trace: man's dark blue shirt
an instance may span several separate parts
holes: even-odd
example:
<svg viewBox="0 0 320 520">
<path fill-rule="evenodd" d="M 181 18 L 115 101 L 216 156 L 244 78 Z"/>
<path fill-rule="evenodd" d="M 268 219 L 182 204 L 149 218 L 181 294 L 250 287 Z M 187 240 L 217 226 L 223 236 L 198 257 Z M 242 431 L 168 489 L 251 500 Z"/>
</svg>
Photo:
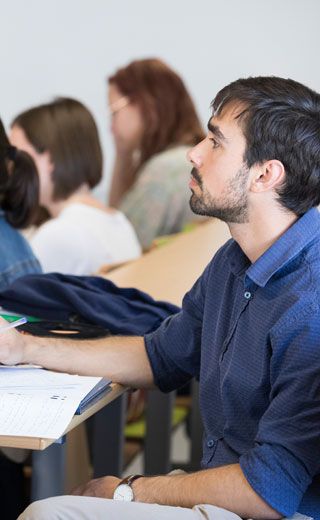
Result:
<svg viewBox="0 0 320 520">
<path fill-rule="evenodd" d="M 239 462 L 245 476 L 252 487 L 269 505 L 285 516 L 291 516 L 296 510 L 320 520 L 320 271 L 320 215 L 317 209 L 312 209 L 299 219 L 252 265 L 235 241 L 230 240 L 221 248 L 183 301 L 182 311 L 166 320 L 157 331 L 144 337 L 156 384 L 164 391 L 169 391 L 182 385 L 192 377 L 200 379 L 200 405 L 204 428 L 203 456 L 202 467 L 209 468 Z"/>
</svg>

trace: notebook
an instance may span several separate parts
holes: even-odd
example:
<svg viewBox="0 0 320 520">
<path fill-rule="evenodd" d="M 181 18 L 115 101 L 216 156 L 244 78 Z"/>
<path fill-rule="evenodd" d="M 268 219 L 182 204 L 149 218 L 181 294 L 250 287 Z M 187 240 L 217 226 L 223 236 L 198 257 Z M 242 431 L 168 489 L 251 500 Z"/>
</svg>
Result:
<svg viewBox="0 0 320 520">
<path fill-rule="evenodd" d="M 83 398 L 78 407 L 75 413 L 76 415 L 80 415 L 90 406 L 101 398 L 105 394 L 111 391 L 111 380 L 105 379 L 104 378 L 99 381 L 87 395 Z"/>
</svg>

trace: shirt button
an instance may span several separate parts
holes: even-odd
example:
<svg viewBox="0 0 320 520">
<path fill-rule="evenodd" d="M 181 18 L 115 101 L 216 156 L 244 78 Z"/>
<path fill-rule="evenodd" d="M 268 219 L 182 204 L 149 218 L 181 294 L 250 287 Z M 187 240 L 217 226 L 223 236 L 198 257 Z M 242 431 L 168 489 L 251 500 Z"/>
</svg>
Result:
<svg viewBox="0 0 320 520">
<path fill-rule="evenodd" d="M 212 448 L 214 446 L 214 442 L 211 438 L 208 442 L 207 440 L 207 446 L 208 448 Z"/>
<path fill-rule="evenodd" d="M 244 291 L 244 296 L 246 299 L 250 299 L 251 297 L 251 292 L 247 291 L 245 293 Z"/>
</svg>

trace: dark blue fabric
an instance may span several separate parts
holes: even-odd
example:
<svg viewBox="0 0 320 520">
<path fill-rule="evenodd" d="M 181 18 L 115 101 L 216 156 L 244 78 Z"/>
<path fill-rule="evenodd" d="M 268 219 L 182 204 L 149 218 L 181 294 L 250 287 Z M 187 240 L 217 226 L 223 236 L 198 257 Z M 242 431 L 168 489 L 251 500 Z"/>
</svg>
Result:
<svg viewBox="0 0 320 520">
<path fill-rule="evenodd" d="M 144 338 L 157 385 L 165 392 L 182 385 L 193 376 L 200 378 L 200 405 L 204 426 L 203 457 L 202 466 L 207 468 L 239 462 L 246 478 L 258 494 L 269 504 L 284 515 L 290 516 L 297 510 L 320 520 L 320 279 L 320 216 L 316 208 L 303 216 L 252 265 L 235 241 L 231 240 L 221 248 L 189 293 L 185 296 L 181 312 L 165 320 L 158 330 Z"/>
<path fill-rule="evenodd" d="M 179 307 L 166 302 L 157 302 L 145 293 L 133 288 L 120 288 L 111 282 L 100 277 L 66 275 L 55 273 L 38 275 L 27 275 L 14 282 L 10 287 L 0 293 L 0 304 L 3 308 L 16 312 L 49 320 L 67 321 L 74 315 L 89 323 L 100 325 L 107 328 L 113 333 L 136 335 L 142 335 L 156 329 L 167 316 L 180 311 Z"/>
</svg>

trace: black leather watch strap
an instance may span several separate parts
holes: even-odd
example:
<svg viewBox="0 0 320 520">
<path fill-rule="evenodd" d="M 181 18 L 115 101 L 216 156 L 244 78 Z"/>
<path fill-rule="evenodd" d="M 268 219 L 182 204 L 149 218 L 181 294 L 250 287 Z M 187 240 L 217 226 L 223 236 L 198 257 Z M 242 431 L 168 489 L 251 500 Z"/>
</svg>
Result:
<svg viewBox="0 0 320 520">
<path fill-rule="evenodd" d="M 119 485 L 124 484 L 126 484 L 130 486 L 131 487 L 133 482 L 137 479 L 143 476 L 144 475 L 137 474 L 135 475 L 131 475 L 124 478 L 119 484 Z"/>
</svg>

